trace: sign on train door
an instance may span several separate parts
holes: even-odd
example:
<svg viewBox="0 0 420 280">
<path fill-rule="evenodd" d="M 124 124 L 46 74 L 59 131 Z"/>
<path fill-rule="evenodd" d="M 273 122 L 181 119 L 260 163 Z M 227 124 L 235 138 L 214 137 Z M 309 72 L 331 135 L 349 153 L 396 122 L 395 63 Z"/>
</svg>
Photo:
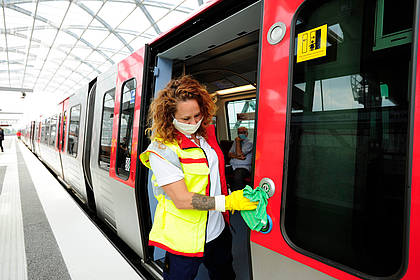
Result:
<svg viewBox="0 0 420 280">
<path fill-rule="evenodd" d="M 282 279 L 352 279 L 417 275 L 413 266 L 408 267 L 408 241 L 405 234 L 409 228 L 407 209 L 409 205 L 410 193 L 406 179 L 411 173 L 410 151 L 413 98 L 415 91 L 413 84 L 412 49 L 417 50 L 414 33 L 413 11 L 417 1 L 407 1 L 403 6 L 394 1 L 331 0 L 323 1 L 280 1 L 264 1 L 258 87 L 258 102 L 254 184 L 269 188 L 273 194 L 268 203 L 267 211 L 273 223 L 271 231 L 267 234 L 251 232 L 251 254 L 254 279 L 273 279 L 282 274 Z M 410 247 L 411 262 L 416 260 L 414 250 Z"/>
</svg>

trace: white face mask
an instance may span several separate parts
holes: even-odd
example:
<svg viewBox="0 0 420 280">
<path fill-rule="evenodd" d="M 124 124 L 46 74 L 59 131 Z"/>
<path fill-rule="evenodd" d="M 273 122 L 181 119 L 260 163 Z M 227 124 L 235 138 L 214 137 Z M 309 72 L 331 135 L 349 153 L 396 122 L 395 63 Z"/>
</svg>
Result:
<svg viewBox="0 0 420 280">
<path fill-rule="evenodd" d="M 202 119 L 197 123 L 195 125 L 183 123 L 178 121 L 174 118 L 173 120 L 173 124 L 177 130 L 184 134 L 189 135 L 190 135 L 196 132 L 200 126 L 203 119 Z"/>
</svg>

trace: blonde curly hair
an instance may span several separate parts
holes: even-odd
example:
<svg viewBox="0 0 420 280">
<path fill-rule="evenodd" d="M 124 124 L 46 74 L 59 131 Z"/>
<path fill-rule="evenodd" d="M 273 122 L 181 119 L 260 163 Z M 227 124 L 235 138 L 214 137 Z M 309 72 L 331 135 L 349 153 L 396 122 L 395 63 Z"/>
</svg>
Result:
<svg viewBox="0 0 420 280">
<path fill-rule="evenodd" d="M 152 102 L 149 109 L 148 120 L 148 124 L 149 128 L 145 131 L 148 133 L 151 140 L 155 139 L 157 137 L 161 138 L 163 142 L 167 142 L 171 143 L 177 140 L 177 131 L 172 122 L 175 115 L 178 102 L 194 99 L 198 102 L 203 119 L 201 125 L 195 134 L 201 136 L 207 139 L 206 127 L 211 123 L 213 117 L 216 112 L 217 108 L 215 104 L 215 99 L 207 92 L 206 88 L 191 76 L 189 75 L 185 75 L 176 79 L 172 79 L 166 86 L 164 89 L 160 90 L 157 97 Z"/>
</svg>

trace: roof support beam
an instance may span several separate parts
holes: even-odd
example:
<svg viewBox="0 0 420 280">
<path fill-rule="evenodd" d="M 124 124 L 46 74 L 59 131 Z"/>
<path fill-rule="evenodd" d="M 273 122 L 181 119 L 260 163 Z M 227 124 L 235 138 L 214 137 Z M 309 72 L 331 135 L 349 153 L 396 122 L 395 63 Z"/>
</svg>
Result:
<svg viewBox="0 0 420 280">
<path fill-rule="evenodd" d="M 36 18 L 38 8 L 39 0 L 37 0 L 36 3 L 33 19 L 32 26 L 32 28 L 30 32 L 30 36 L 28 38 L 27 47 L 28 45 L 27 50 L 25 61 L 24 73 L 23 74 L 22 82 L 21 86 L 23 87 L 25 79 L 26 71 L 28 64 L 29 57 L 31 49 L 32 39 L 33 34 L 34 30 L 35 22 L 35 16 Z"/>
<path fill-rule="evenodd" d="M 10 59 L 9 59 L 8 46 L 7 34 L 5 32 L 4 34 L 5 38 L 6 50 L 6 54 L 8 63 L 7 63 L 9 75 L 8 74 L 9 85 L 11 85 L 10 78 L 10 67 L 9 63 Z M 6 17 L 4 4 L 2 5 L 3 19 L 4 28 L 5 30 L 7 29 L 6 22 Z M 3 0 L 2 1 L 3 3 Z"/>
<path fill-rule="evenodd" d="M 0 85 L 0 91 L 10 91 L 25 92 L 33 92 L 33 89 L 24 88 L 20 88 L 6 87 L 1 87 Z"/>
</svg>

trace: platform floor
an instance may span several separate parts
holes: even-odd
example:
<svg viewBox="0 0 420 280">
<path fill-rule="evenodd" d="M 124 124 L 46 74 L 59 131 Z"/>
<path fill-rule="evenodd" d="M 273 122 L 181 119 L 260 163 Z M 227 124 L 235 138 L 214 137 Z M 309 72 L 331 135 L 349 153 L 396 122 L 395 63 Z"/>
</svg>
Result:
<svg viewBox="0 0 420 280">
<path fill-rule="evenodd" d="M 34 155 L 15 137 L 7 137 L 3 142 L 4 152 L 0 152 L 0 280 L 53 279 L 93 280 L 120 279 L 142 279 L 130 265 L 91 221 L 72 198 Z"/>
</svg>

